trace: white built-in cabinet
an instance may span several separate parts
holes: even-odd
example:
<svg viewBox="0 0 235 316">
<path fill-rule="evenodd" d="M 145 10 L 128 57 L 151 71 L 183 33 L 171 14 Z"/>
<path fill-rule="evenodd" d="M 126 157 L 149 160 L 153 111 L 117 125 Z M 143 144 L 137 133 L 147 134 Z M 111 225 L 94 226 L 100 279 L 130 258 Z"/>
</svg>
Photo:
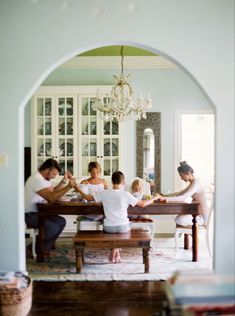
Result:
<svg viewBox="0 0 235 316">
<path fill-rule="evenodd" d="M 89 174 L 87 169 L 89 161 L 97 161 L 101 164 L 103 177 L 110 177 L 113 171 L 120 170 L 122 165 L 121 156 L 121 123 L 116 121 L 105 121 L 101 119 L 98 112 L 93 110 L 94 99 L 98 88 L 101 94 L 105 97 L 110 91 L 110 87 L 82 86 L 51 86 L 49 87 L 40 87 L 32 99 L 32 171 L 35 172 L 44 160 L 51 157 L 58 160 L 63 172 L 70 170 L 79 180 Z"/>
<path fill-rule="evenodd" d="M 58 161 L 62 169 L 62 174 L 68 170 L 72 172 L 78 180 L 88 176 L 88 163 L 91 161 L 98 161 L 102 169 L 102 175 L 110 184 L 110 177 L 113 171 L 122 170 L 121 141 L 121 123 L 116 121 L 105 121 L 101 119 L 99 113 L 93 109 L 94 100 L 98 88 L 100 94 L 105 98 L 112 88 L 108 86 L 41 86 L 32 98 L 32 157 L 31 161 L 32 169 L 32 173 L 36 171 L 43 161 L 49 158 L 53 158 Z M 67 224 L 64 232 L 76 231 L 76 225 L 74 222 L 75 217 L 67 217 Z"/>
<path fill-rule="evenodd" d="M 33 98 L 32 111 L 33 115 L 32 120 L 32 126 L 33 130 L 32 137 L 32 171 L 36 171 L 45 159 L 52 158 L 58 160 L 63 171 L 71 170 L 72 172 L 76 172 L 75 155 L 77 151 L 77 133 L 75 128 L 77 113 L 77 101 L 75 95 L 64 96 L 48 94 L 49 95 L 35 95 Z"/>
</svg>

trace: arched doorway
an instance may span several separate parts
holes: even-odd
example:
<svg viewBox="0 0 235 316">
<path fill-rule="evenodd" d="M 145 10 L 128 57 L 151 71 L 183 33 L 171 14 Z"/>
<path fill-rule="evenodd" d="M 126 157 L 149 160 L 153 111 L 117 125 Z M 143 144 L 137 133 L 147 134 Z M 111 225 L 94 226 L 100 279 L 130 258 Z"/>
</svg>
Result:
<svg viewBox="0 0 235 316">
<path fill-rule="evenodd" d="M 109 78 L 111 79 L 112 75 L 111 77 L 111 74 Z M 168 141 L 168 145 L 169 147 L 169 143 Z M 113 72 L 113 71 L 112 70 L 112 72 Z M 118 72 L 118 71 L 117 70 L 117 72 Z M 165 143 L 165 142 L 164 141 L 164 143 Z M 166 167 L 165 166 L 165 168 L 166 168 Z"/>
</svg>

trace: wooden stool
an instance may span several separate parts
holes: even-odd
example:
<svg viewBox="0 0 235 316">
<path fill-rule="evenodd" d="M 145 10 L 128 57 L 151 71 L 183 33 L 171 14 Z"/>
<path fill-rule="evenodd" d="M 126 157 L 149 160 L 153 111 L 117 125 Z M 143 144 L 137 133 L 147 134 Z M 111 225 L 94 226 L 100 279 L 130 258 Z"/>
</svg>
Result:
<svg viewBox="0 0 235 316">
<path fill-rule="evenodd" d="M 127 233 L 117 234 L 106 233 L 102 231 L 79 231 L 73 239 L 75 249 L 76 257 L 76 270 L 79 274 L 82 269 L 82 264 L 84 261 L 84 252 L 85 248 L 107 249 L 122 248 L 142 248 L 143 261 L 145 268 L 145 273 L 149 273 L 149 254 L 151 239 L 150 233 L 141 229 L 135 229 Z"/>
</svg>

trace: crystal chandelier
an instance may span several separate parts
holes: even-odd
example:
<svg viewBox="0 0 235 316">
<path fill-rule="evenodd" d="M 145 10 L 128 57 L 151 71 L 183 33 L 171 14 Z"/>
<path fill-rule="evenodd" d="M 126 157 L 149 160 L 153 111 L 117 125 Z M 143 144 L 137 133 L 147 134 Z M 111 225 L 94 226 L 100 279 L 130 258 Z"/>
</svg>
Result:
<svg viewBox="0 0 235 316">
<path fill-rule="evenodd" d="M 130 75 L 124 75 L 124 69 L 123 62 L 124 58 L 123 53 L 123 46 L 121 46 L 121 52 L 120 50 L 121 60 L 121 72 L 120 77 L 115 75 L 113 76 L 116 82 L 111 91 L 111 94 L 104 97 L 100 95 L 98 89 L 96 97 L 94 101 L 93 109 L 100 112 L 101 116 L 104 120 L 112 120 L 114 119 L 120 121 L 126 118 L 131 118 L 136 120 L 140 120 L 142 118 L 146 119 L 146 111 L 151 108 L 152 104 L 149 93 L 148 94 L 147 99 L 142 98 L 141 92 L 138 98 L 134 98 L 133 90 L 130 84 L 127 80 Z"/>
</svg>

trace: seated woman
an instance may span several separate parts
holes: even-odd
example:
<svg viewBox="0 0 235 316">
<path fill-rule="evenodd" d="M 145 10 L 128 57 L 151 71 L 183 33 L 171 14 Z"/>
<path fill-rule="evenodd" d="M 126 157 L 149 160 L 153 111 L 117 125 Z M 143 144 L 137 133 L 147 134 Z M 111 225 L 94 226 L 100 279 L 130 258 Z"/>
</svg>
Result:
<svg viewBox="0 0 235 316">
<path fill-rule="evenodd" d="M 101 171 L 101 167 L 99 163 L 97 162 L 90 162 L 88 166 L 88 172 L 90 173 L 90 177 L 89 178 L 82 181 L 81 180 L 81 184 L 80 189 L 85 193 L 90 196 L 92 196 L 104 190 L 108 189 L 108 187 L 107 182 L 103 179 L 100 178 Z M 84 218 L 91 220 L 99 220 L 103 218 L 102 214 L 101 216 L 87 216 Z M 78 191 L 76 187 L 77 187 L 76 185 L 75 190 Z"/>
<path fill-rule="evenodd" d="M 168 202 L 182 202 L 186 201 L 190 196 L 193 202 L 198 202 L 199 204 L 198 210 L 200 214 L 196 217 L 198 225 L 204 225 L 207 220 L 209 210 L 207 204 L 204 189 L 199 179 L 194 177 L 194 172 L 193 168 L 184 161 L 180 162 L 180 166 L 177 168 L 179 175 L 183 181 L 190 183 L 184 190 L 166 195 L 158 195 L 160 200 Z M 183 226 L 192 226 L 192 215 L 178 215 L 175 219 L 176 224 Z"/>
</svg>

